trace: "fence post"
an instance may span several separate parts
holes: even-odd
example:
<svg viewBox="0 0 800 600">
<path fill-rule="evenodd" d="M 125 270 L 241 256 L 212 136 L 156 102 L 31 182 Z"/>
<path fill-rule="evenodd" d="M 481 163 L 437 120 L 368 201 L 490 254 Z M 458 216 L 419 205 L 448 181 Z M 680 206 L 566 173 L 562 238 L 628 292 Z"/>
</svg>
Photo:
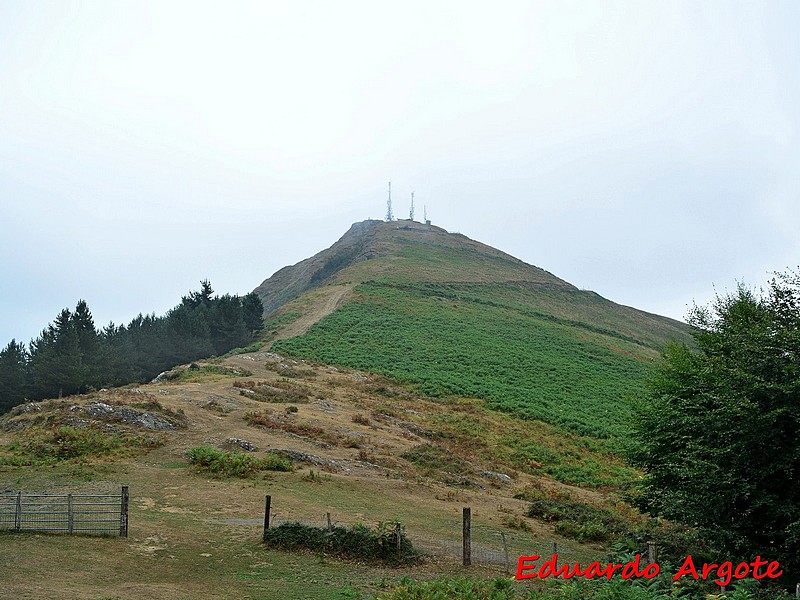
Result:
<svg viewBox="0 0 800 600">
<path fill-rule="evenodd" d="M 74 515 L 73 498 L 73 494 L 68 494 L 68 533 L 71 534 L 74 532 Z"/>
<path fill-rule="evenodd" d="M 121 501 L 120 524 L 120 529 L 119 536 L 127 538 L 128 536 L 128 520 L 129 498 L 129 486 L 123 484 L 121 491 Z"/>
<path fill-rule="evenodd" d="M 471 566 L 471 507 L 463 507 L 463 566 Z"/>
<path fill-rule="evenodd" d="M 271 496 L 272 495 L 266 495 L 265 500 L 265 511 L 263 531 L 262 541 L 266 541 L 267 532 L 269 528 L 270 522 Z"/>
<path fill-rule="evenodd" d="M 15 511 L 15 530 L 19 531 L 21 528 L 22 504 L 21 503 L 21 491 L 19 491 L 17 497 Z"/>
<path fill-rule="evenodd" d="M 647 541 L 648 557 L 648 564 L 656 564 L 656 543 L 653 541 Z"/>
<path fill-rule="evenodd" d="M 508 548 L 506 540 L 505 533 L 501 531 L 500 533 L 503 545 L 504 550 L 505 566 L 505 573 L 508 574 L 509 572 L 509 555 Z"/>
<path fill-rule="evenodd" d="M 558 547 L 557 542 L 553 542 L 553 554 L 557 554 L 558 552 Z"/>
<path fill-rule="evenodd" d="M 399 521 L 396 524 L 397 547 L 397 558 L 399 562 L 402 558 L 401 549 L 401 525 Z"/>
<path fill-rule="evenodd" d="M 327 521 L 327 528 L 328 532 L 331 532 L 333 528 L 332 524 L 331 513 L 327 511 L 326 515 Z"/>
</svg>

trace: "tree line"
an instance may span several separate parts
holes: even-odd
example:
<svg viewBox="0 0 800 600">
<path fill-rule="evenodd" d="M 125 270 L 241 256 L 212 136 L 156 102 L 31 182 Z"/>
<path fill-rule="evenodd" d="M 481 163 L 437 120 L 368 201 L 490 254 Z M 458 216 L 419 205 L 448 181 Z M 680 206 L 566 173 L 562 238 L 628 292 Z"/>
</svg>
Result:
<svg viewBox="0 0 800 600">
<path fill-rule="evenodd" d="M 254 291 L 242 297 L 227 294 L 216 297 L 210 283 L 203 280 L 200 291 L 192 291 L 164 316 L 138 314 L 127 326 L 110 323 L 101 330 L 97 330 L 87 303 L 80 299 L 73 312 L 66 308 L 28 345 L 12 340 L 0 353 L 0 414 L 27 400 L 37 400 L 85 392 L 89 390 L 147 381 L 178 364 L 224 353 L 253 341 L 262 325 L 263 304 Z"/>
</svg>

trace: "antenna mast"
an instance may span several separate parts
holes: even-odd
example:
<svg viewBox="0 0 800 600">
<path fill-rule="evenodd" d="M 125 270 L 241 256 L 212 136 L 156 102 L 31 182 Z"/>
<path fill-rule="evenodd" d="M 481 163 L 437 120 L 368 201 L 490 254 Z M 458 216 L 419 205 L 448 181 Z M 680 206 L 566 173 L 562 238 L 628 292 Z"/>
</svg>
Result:
<svg viewBox="0 0 800 600">
<path fill-rule="evenodd" d="M 412 192 L 411 195 L 411 200 L 410 215 L 410 219 L 413 223 L 414 219 L 414 215 L 415 211 L 414 206 L 414 192 Z"/>
<path fill-rule="evenodd" d="M 393 221 L 394 219 L 392 208 L 391 191 L 391 182 L 389 182 L 388 196 L 387 205 L 387 211 L 385 221 Z"/>
</svg>

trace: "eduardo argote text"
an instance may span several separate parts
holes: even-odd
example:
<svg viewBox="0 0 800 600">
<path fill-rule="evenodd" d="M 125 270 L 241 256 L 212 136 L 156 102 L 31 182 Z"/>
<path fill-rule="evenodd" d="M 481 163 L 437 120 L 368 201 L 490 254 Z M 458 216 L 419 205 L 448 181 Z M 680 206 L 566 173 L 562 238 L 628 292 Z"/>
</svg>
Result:
<svg viewBox="0 0 800 600">
<path fill-rule="evenodd" d="M 640 578 L 651 579 L 659 575 L 661 569 L 657 563 L 642 565 L 641 556 L 637 553 L 634 559 L 626 563 L 606 563 L 592 562 L 582 569 L 580 563 L 571 564 L 567 563 L 558 564 L 558 554 L 553 553 L 551 557 L 540 562 L 540 555 L 519 556 L 516 578 L 520 580 L 537 578 L 560 577 L 567 579 L 575 577 L 611 579 L 616 573 L 623 579 Z M 705 580 L 715 576 L 714 583 L 721 586 L 728 586 L 732 580 L 751 577 L 758 580 L 779 578 L 783 573 L 777 561 L 769 561 L 758 556 L 751 562 L 741 562 L 736 565 L 732 562 L 695 564 L 693 557 L 689 554 L 672 577 L 676 581 L 684 577 L 690 577 L 696 580 Z"/>
</svg>

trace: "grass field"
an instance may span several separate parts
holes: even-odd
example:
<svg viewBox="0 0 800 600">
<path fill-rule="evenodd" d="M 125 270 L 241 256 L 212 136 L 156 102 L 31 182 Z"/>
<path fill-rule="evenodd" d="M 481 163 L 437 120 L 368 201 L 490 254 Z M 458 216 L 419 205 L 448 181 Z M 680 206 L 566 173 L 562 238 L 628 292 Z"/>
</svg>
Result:
<svg viewBox="0 0 800 600">
<path fill-rule="evenodd" d="M 591 326 L 539 312 L 535 303 L 524 304 L 525 295 L 501 286 L 456 285 L 398 286 L 377 283 L 359 285 L 349 303 L 316 324 L 303 336 L 280 341 L 273 346 L 277 351 L 307 358 L 382 373 L 411 384 L 422 393 L 435 397 L 451 395 L 489 399 L 491 407 L 553 424 L 575 433 L 597 437 L 624 436 L 628 397 L 639 394 L 656 352 L 651 341 L 643 342 L 614 330 Z M 539 304 L 571 293 L 559 290 L 535 297 Z"/>
<path fill-rule="evenodd" d="M 130 530 L 128 539 L 0 533 L 0 596 L 12 598 L 103 600 L 174 598 L 246 599 L 371 598 L 407 577 L 423 581 L 443 575 L 500 576 L 503 565 L 460 567 L 457 553 L 437 554 L 418 565 L 391 568 L 338 559 L 319 553 L 292 553 L 269 550 L 260 544 L 265 494 L 271 494 L 275 519 L 324 521 L 326 511 L 340 524 L 401 522 L 414 546 L 459 548 L 462 506 L 472 506 L 475 543 L 497 547 L 502 530 L 517 554 L 557 542 L 563 555 L 588 560 L 606 554 L 602 546 L 577 542 L 554 532 L 552 526 L 527 516 L 530 501 L 514 497 L 545 474 L 544 466 L 530 464 L 533 451 L 552 446 L 553 461 L 546 468 L 569 466 L 611 484 L 636 474 L 575 436 L 556 435 L 546 423 L 526 422 L 488 409 L 481 400 L 457 398 L 429 399 L 381 377 L 257 353 L 232 355 L 213 364 L 254 375 L 169 381 L 38 403 L 39 408 L 4 417 L 0 425 L 0 490 L 57 493 L 116 493 L 122 483 L 131 487 Z M 98 402 L 132 408 L 180 420 L 181 427 L 155 433 L 85 412 Z M 267 403 L 240 393 L 243 383 L 303 387 L 310 399 L 287 413 L 285 403 Z M 311 458 L 293 461 L 292 472 L 238 468 L 268 458 L 283 448 Z M 30 456 L 23 441 L 33 437 L 56 441 L 70 439 L 69 451 L 46 457 Z M 198 447 L 213 458 L 231 458 L 233 468 L 196 469 Z M 282 427 L 248 426 L 247 414 L 269 413 Z M 136 434 L 153 442 L 121 452 L 116 440 Z M 246 454 L 226 440 L 246 439 L 258 448 Z M 329 431 L 327 442 L 293 432 Z M 456 481 L 449 472 L 452 456 L 458 456 L 459 473 Z M 494 480 L 486 471 L 509 473 L 508 482 Z M 575 488 L 571 494 L 597 499 L 597 493 Z"/>
</svg>

